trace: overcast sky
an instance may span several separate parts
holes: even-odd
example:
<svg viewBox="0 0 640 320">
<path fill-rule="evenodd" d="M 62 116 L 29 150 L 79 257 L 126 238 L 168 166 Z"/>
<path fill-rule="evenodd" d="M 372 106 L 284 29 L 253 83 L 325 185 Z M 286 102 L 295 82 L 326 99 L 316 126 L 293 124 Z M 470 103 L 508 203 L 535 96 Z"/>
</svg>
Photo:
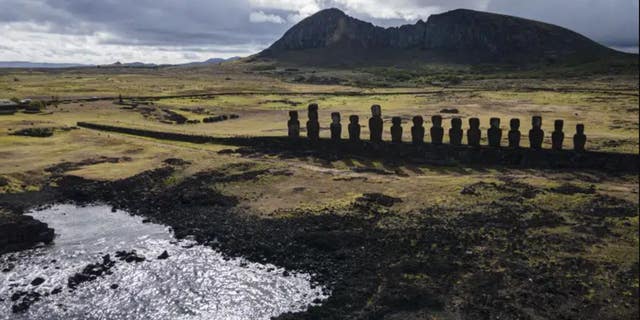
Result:
<svg viewBox="0 0 640 320">
<path fill-rule="evenodd" d="M 395 26 L 427 19 L 429 15 L 459 8 L 466 8 L 514 15 L 547 22 L 563 26 L 583 34 L 603 44 L 633 52 L 638 52 L 638 0 L 227 0 L 0 0 L 0 61 L 66 62 L 94 64 L 112 63 L 116 61 L 129 62 L 180 63 L 190 61 L 200 61 L 215 57 L 245 56 L 262 50 L 280 37 L 287 29 L 300 20 L 324 8 L 336 7 L 355 17 L 383 26 Z"/>
</svg>

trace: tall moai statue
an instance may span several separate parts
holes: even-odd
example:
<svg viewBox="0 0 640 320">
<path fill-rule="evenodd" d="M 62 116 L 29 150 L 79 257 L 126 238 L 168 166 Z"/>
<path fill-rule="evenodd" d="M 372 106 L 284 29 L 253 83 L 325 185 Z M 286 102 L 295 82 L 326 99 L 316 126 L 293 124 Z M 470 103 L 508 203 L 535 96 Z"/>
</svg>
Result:
<svg viewBox="0 0 640 320">
<path fill-rule="evenodd" d="M 413 124 L 412 129 L 411 127 L 412 143 L 415 144 L 424 144 L 425 129 L 423 125 L 424 121 L 422 116 L 414 116 L 412 120 Z"/>
<path fill-rule="evenodd" d="M 330 126 L 331 135 L 331 139 L 335 141 L 340 141 L 341 139 L 342 128 L 341 121 L 340 113 L 338 112 L 332 112 L 331 114 L 332 122 Z"/>
<path fill-rule="evenodd" d="M 308 105 L 308 120 L 306 124 L 307 128 L 307 136 L 309 140 L 315 141 L 319 140 L 319 136 L 320 126 L 318 120 L 318 105 L 314 103 Z"/>
<path fill-rule="evenodd" d="M 480 124 L 480 120 L 477 118 L 470 118 L 469 120 L 469 124 L 470 128 L 467 131 L 467 139 L 468 145 L 473 146 L 475 147 L 480 146 L 481 135 Z"/>
<path fill-rule="evenodd" d="M 298 112 L 296 111 L 289 111 L 289 116 L 290 118 L 287 123 L 288 129 L 288 134 L 289 138 L 295 138 L 295 139 L 299 138 L 300 134 L 300 123 L 298 119 Z"/>
<path fill-rule="evenodd" d="M 502 130 L 500 127 L 500 118 L 490 118 L 490 127 L 487 132 L 488 136 L 488 138 L 489 146 L 494 147 L 500 147 L 502 135 Z"/>
<path fill-rule="evenodd" d="M 462 143 L 463 134 L 462 123 L 462 119 L 457 117 L 451 119 L 451 127 L 449 130 L 449 136 L 450 144 L 453 145 L 461 145 Z"/>
<path fill-rule="evenodd" d="M 532 119 L 532 128 L 529 132 L 529 137 L 530 147 L 533 149 L 541 149 L 544 137 L 544 132 L 541 128 L 542 122 L 542 118 L 539 116 L 533 116 Z"/>
<path fill-rule="evenodd" d="M 555 150 L 562 150 L 563 146 L 563 141 L 565 136 L 563 130 L 564 121 L 559 119 L 554 121 L 554 130 L 552 133 L 552 149 Z"/>
<path fill-rule="evenodd" d="M 439 115 L 435 115 L 431 117 L 432 123 L 432 127 L 430 128 L 431 140 L 433 144 L 442 144 L 444 135 L 444 130 L 442 127 L 442 117 Z"/>
<path fill-rule="evenodd" d="M 520 120 L 516 118 L 514 118 L 510 120 L 510 130 L 508 133 L 509 147 L 512 148 L 519 148 L 520 146 L 521 134 L 519 130 L 520 126 Z"/>
<path fill-rule="evenodd" d="M 359 122 L 359 116 L 355 115 L 351 115 L 349 118 L 350 124 L 349 122 L 348 128 L 349 136 L 349 140 L 354 142 L 359 141 L 360 141 L 360 137 L 361 129 Z"/>
<path fill-rule="evenodd" d="M 576 134 L 573 136 L 574 150 L 580 152 L 584 151 L 585 149 L 586 142 L 587 138 L 585 134 L 584 133 L 584 124 L 577 124 L 576 127 Z"/>
<path fill-rule="evenodd" d="M 381 115 L 381 105 L 372 105 L 371 110 L 372 116 L 369 120 L 370 140 L 374 142 L 382 142 L 383 125 L 383 121 Z"/>
<path fill-rule="evenodd" d="M 390 129 L 393 144 L 394 143 L 401 143 L 402 141 L 403 128 L 402 127 L 402 121 L 401 117 L 393 117 L 392 120 L 392 125 Z"/>
</svg>

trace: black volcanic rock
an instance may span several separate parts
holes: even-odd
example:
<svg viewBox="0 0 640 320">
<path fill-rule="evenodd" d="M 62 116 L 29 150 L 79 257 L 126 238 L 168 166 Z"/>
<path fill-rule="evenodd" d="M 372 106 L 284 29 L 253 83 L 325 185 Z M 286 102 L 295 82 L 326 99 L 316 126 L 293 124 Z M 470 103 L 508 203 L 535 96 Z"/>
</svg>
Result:
<svg viewBox="0 0 640 320">
<path fill-rule="evenodd" d="M 295 62 L 306 61 L 316 64 L 343 62 L 368 62 L 396 60 L 410 60 L 422 62 L 437 61 L 468 63 L 486 62 L 491 63 L 533 63 L 580 59 L 585 61 L 594 60 L 616 52 L 577 33 L 558 26 L 511 16 L 461 9 L 430 16 L 427 22 L 420 20 L 415 24 L 398 27 L 384 28 L 351 17 L 337 9 L 325 9 L 303 20 L 289 30 L 269 48 L 259 54 L 259 57 Z"/>
<path fill-rule="evenodd" d="M 41 242 L 46 243 L 51 243 L 54 238 L 54 230 L 48 227 L 48 225 L 37 220 L 30 216 L 24 215 L 10 215 L 0 219 L 0 254 L 7 252 L 24 249 Z"/>
<path fill-rule="evenodd" d="M 385 29 L 363 21 L 348 16 L 338 9 L 325 9 L 303 20 L 286 32 L 284 36 L 273 44 L 269 49 L 273 51 L 296 50 L 316 48 L 343 47 L 372 48 L 386 45 L 386 39 L 387 35 Z"/>
</svg>

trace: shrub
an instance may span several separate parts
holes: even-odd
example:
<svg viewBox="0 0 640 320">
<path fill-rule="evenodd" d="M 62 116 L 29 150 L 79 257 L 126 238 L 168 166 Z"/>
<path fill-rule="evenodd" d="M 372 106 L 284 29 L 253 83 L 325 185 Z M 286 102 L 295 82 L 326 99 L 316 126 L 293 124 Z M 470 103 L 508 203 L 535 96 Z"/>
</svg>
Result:
<svg viewBox="0 0 640 320">
<path fill-rule="evenodd" d="M 46 108 L 46 103 L 43 101 L 37 100 L 39 101 L 32 101 L 25 107 L 25 111 L 30 112 L 40 112 L 41 110 Z"/>
<path fill-rule="evenodd" d="M 14 132 L 13 135 L 20 136 L 41 137 L 49 137 L 53 135 L 54 129 L 52 128 L 25 128 L 27 129 L 22 129 Z"/>
</svg>

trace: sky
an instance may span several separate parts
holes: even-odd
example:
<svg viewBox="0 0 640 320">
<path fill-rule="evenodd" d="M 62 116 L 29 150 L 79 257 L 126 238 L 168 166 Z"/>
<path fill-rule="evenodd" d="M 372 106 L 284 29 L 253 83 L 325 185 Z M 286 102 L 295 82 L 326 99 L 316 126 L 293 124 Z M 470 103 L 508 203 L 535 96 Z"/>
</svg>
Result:
<svg viewBox="0 0 640 320">
<path fill-rule="evenodd" d="M 123 0 L 0 0 L 0 61 L 19 61 L 98 64 L 106 64 L 115 62 L 180 63 L 254 54 L 269 46 L 289 28 L 306 17 L 324 8 L 338 8 L 355 17 L 384 27 L 415 23 L 419 19 L 425 20 L 431 15 L 459 8 L 465 8 L 513 15 L 555 24 L 574 30 L 605 45 L 630 52 L 638 52 L 639 0 L 388 0 Z"/>
</svg>

